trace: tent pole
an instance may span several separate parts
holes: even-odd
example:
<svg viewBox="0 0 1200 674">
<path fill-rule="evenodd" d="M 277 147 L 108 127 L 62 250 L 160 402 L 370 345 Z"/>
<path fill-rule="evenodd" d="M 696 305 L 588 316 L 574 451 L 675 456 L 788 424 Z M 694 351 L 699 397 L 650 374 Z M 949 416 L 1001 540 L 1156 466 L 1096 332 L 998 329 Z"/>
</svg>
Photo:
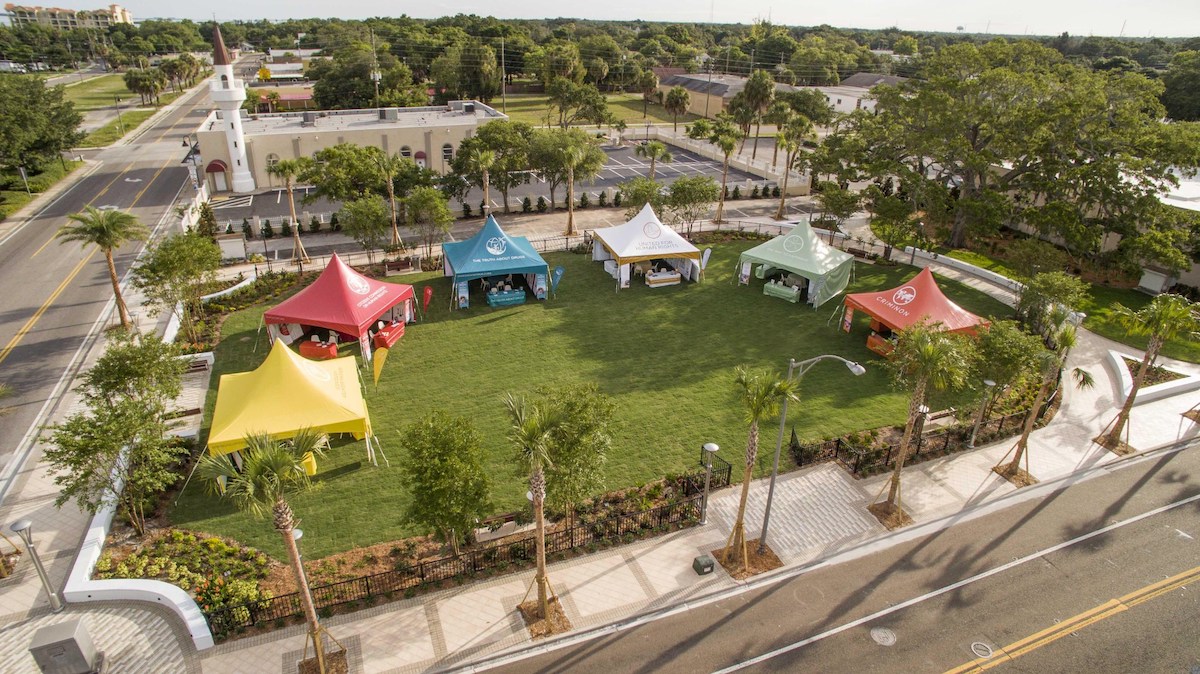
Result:
<svg viewBox="0 0 1200 674">
<path fill-rule="evenodd" d="M 845 305 L 844 303 L 837 308 L 836 308 L 829 318 L 826 323 L 827 325 L 836 317 L 840 320 L 841 315 L 845 309 Z"/>
<path fill-rule="evenodd" d="M 197 457 L 184 483 L 177 494 L 174 500 L 173 505 L 177 506 L 180 498 L 181 498 L 184 491 L 189 484 L 194 474 L 203 455 L 204 450 L 201 448 L 201 455 Z"/>
<path fill-rule="evenodd" d="M 375 447 L 378 452 L 384 459 L 385 467 L 390 467 L 390 462 L 383 451 L 381 444 L 377 436 L 370 436 L 374 438 Z"/>
</svg>

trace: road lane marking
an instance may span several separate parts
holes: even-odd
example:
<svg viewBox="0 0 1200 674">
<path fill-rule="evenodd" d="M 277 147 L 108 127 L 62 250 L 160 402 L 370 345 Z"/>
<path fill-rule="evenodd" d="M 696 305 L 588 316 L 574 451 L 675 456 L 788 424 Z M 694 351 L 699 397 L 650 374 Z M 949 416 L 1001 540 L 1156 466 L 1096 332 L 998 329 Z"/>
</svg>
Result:
<svg viewBox="0 0 1200 674">
<path fill-rule="evenodd" d="M 1035 552 L 924 594 L 907 600 L 815 635 L 716 671 L 714 674 L 725 674 L 742 670 L 831 637 L 843 632 L 959 589 L 1088 540 L 1188 504 L 1200 501 L 1200 493 L 1151 510 Z"/>
<path fill-rule="evenodd" d="M 1149 585 L 1095 607 L 997 650 L 993 657 L 977 659 L 950 670 L 945 674 L 959 674 L 985 671 L 1013 660 L 1023 655 L 1050 644 L 1083 628 L 1119 614 L 1136 606 L 1200 580 L 1200 565 L 1169 578 Z"/>
<path fill-rule="evenodd" d="M 28 332 L 30 332 L 36 323 L 82 270 L 95 254 L 94 250 L 82 258 L 76 266 L 51 294 L 50 296 L 16 333 L 0 353 L 0 364 L 2 364 Z"/>
<path fill-rule="evenodd" d="M 31 259 L 35 257 L 47 247 L 50 243 L 54 241 L 56 237 L 53 235 L 44 243 L 31 255 Z"/>
</svg>

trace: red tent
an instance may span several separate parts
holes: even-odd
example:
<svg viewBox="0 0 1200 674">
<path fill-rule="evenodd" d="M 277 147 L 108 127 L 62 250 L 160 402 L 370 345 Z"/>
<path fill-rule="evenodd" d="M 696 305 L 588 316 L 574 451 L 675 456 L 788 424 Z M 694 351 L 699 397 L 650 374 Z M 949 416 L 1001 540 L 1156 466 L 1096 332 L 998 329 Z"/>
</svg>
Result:
<svg viewBox="0 0 1200 674">
<path fill-rule="evenodd" d="M 842 330 L 849 331 L 854 310 L 862 311 L 873 318 L 871 328 L 877 332 L 884 328 L 893 331 L 900 331 L 923 320 L 941 324 L 944 330 L 951 332 L 975 332 L 978 327 L 990 325 L 989 321 L 967 311 L 948 299 L 939 288 L 932 273 L 926 268 L 899 287 L 884 291 L 847 294 L 844 300 L 845 314 Z M 878 352 L 891 351 L 885 345 L 871 343 L 881 341 L 873 334 L 867 345 Z"/>
<path fill-rule="evenodd" d="M 394 307 L 415 298 L 413 287 L 409 285 L 388 283 L 374 280 L 355 271 L 334 255 L 329 264 L 319 277 L 309 286 L 292 297 L 266 312 L 263 319 L 266 324 L 296 324 L 330 329 L 362 339 L 371 325 Z M 411 315 L 411 311 L 406 311 L 402 319 Z"/>
</svg>

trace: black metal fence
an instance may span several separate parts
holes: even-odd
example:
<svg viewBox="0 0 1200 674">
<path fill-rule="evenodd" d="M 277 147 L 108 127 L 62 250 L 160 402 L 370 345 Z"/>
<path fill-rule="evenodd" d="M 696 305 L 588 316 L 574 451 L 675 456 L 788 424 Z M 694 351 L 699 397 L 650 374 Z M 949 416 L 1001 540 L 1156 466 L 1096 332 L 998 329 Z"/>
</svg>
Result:
<svg viewBox="0 0 1200 674">
<path fill-rule="evenodd" d="M 463 579 L 492 570 L 503 572 L 510 567 L 520 568 L 532 562 L 536 554 L 536 536 L 532 534 L 517 540 L 468 551 L 456 557 L 441 558 L 398 567 L 394 570 L 311 588 L 314 603 L 318 610 L 381 597 L 387 598 L 444 582 Z M 613 544 L 631 542 L 649 533 L 678 525 L 689 525 L 699 520 L 704 474 L 689 473 L 683 477 L 685 497 L 679 501 L 635 513 L 619 515 L 595 521 L 584 521 L 562 530 L 547 533 L 545 539 L 547 556 L 579 550 L 590 551 Z M 223 638 L 241 629 L 271 624 L 304 614 L 299 593 L 292 593 L 265 600 L 204 612 L 215 639 Z M 731 465 L 718 457 L 714 457 L 711 490 L 729 486 Z M 699 490 L 692 488 L 698 482 Z"/>
<path fill-rule="evenodd" d="M 837 460 L 858 476 L 873 474 L 891 465 L 900 448 L 899 442 L 876 448 L 858 446 L 847 438 L 843 437 L 816 443 L 798 443 L 794 430 L 789 448 L 797 465 L 802 466 L 833 460 Z M 917 463 L 932 456 L 941 456 L 967 449 L 973 424 L 966 424 L 917 435 L 915 445 L 905 463 Z M 980 425 L 976 438 L 976 446 L 1020 434 L 1027 415 L 1027 410 L 990 419 Z M 1052 394 L 1042 406 L 1037 417 L 1038 423 L 1042 422 L 1057 397 Z"/>
</svg>

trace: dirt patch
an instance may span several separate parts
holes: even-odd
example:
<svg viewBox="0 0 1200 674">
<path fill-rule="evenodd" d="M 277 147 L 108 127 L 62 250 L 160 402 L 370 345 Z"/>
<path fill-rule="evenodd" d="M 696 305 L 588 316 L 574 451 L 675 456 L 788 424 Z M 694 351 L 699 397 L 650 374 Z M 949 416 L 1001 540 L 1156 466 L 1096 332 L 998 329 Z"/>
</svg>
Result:
<svg viewBox="0 0 1200 674">
<path fill-rule="evenodd" d="M 1007 480 L 1017 488 L 1029 486 L 1038 483 L 1038 480 L 1025 470 L 1019 467 L 1014 467 L 1010 464 L 993 467 L 993 471 Z"/>
<path fill-rule="evenodd" d="M 544 618 L 538 617 L 539 609 L 539 604 L 536 598 L 518 605 L 518 609 L 530 634 L 531 638 L 536 639 L 567 632 L 573 628 L 557 598 L 553 597 L 548 601 L 548 615 Z"/>
<path fill-rule="evenodd" d="M 325 653 L 326 674 L 349 674 L 349 670 L 347 652 L 344 649 Z M 316 656 L 300 661 L 298 668 L 299 674 L 319 674 L 320 672 Z"/>
<path fill-rule="evenodd" d="M 730 576 L 737 580 L 742 580 L 764 572 L 782 567 L 783 563 L 770 547 L 766 546 L 761 554 L 759 550 L 759 539 L 754 539 L 746 543 L 748 558 L 746 565 L 731 565 L 725 563 L 724 547 L 711 551 L 710 555 L 723 567 Z M 729 556 L 731 563 L 736 556 L 732 552 Z"/>
<path fill-rule="evenodd" d="M 889 530 L 893 530 L 913 524 L 914 520 L 901 508 L 894 505 L 890 505 L 886 502 L 871 504 L 868 509 L 885 528 Z"/>
<path fill-rule="evenodd" d="M 1191 420 L 1195 422 L 1200 423 L 1200 409 L 1193 409 L 1183 413 L 1182 416 Z"/>
<path fill-rule="evenodd" d="M 1148 368 L 1142 384 L 1144 388 L 1185 378 L 1186 375 L 1169 370 L 1156 365 L 1153 365 Z M 1136 376 L 1137 371 L 1141 365 L 1141 361 L 1123 357 L 1123 360 L 1130 372 L 1131 377 Z"/>
<path fill-rule="evenodd" d="M 1095 443 L 1119 456 L 1126 456 L 1134 453 L 1138 451 L 1137 449 L 1125 442 L 1106 434 L 1092 439 Z"/>
</svg>

